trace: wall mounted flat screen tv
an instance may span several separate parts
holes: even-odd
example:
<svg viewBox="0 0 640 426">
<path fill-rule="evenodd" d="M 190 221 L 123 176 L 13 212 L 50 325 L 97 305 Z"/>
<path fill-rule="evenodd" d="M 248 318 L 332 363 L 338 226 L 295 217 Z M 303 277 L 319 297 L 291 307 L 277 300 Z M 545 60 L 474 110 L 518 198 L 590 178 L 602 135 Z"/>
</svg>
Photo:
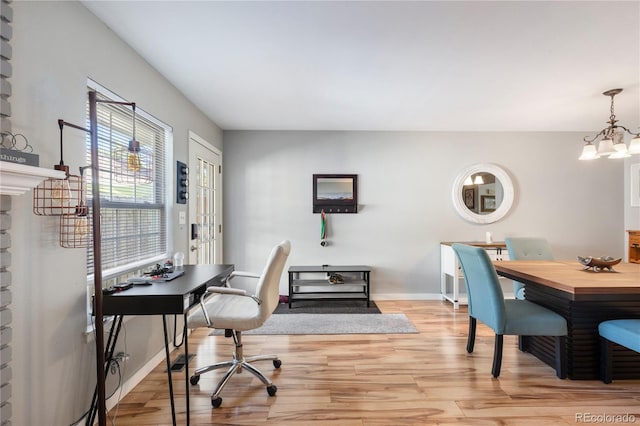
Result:
<svg viewBox="0 0 640 426">
<path fill-rule="evenodd" d="M 357 195 L 357 174 L 313 174 L 313 213 L 319 213 L 324 210 L 325 213 L 357 213 L 358 202 Z"/>
</svg>

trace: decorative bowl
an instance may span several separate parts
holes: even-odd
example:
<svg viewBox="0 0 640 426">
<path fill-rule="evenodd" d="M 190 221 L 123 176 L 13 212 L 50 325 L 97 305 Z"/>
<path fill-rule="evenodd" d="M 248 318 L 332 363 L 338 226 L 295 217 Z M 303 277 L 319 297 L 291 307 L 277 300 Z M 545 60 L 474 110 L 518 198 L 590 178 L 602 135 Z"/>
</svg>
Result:
<svg viewBox="0 0 640 426">
<path fill-rule="evenodd" d="M 606 270 L 615 272 L 613 266 L 621 262 L 621 258 L 614 258 L 609 256 L 599 257 L 600 258 L 592 257 L 584 257 L 578 256 L 578 261 L 583 265 L 585 270 L 591 269 L 595 272 Z"/>
</svg>

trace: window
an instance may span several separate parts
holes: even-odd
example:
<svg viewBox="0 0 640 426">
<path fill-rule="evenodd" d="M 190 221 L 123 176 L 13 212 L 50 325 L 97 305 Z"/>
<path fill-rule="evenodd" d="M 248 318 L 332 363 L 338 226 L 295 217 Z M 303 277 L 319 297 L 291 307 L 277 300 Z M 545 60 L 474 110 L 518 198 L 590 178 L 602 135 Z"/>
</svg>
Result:
<svg viewBox="0 0 640 426">
<path fill-rule="evenodd" d="M 167 160 L 172 147 L 172 128 L 136 107 L 135 139 L 140 143 L 141 150 L 147 150 L 151 157 L 153 170 L 151 181 L 128 182 L 114 174 L 114 161 L 118 149 L 127 149 L 133 133 L 133 113 L 131 107 L 98 101 L 97 108 L 98 145 L 101 213 L 103 286 L 107 287 L 129 275 L 138 275 L 141 269 L 167 258 L 169 242 L 168 227 L 171 187 L 168 179 Z M 93 81 L 89 81 L 89 90 L 96 90 L 98 100 L 125 101 Z M 93 294 L 93 247 L 88 247 L 87 252 L 87 266 L 89 295 Z M 86 135 L 87 163 L 91 163 L 90 136 Z M 91 172 L 87 169 L 88 198 L 91 199 Z M 87 119 L 87 129 L 91 125 Z M 87 116 L 89 106 L 87 102 Z"/>
</svg>

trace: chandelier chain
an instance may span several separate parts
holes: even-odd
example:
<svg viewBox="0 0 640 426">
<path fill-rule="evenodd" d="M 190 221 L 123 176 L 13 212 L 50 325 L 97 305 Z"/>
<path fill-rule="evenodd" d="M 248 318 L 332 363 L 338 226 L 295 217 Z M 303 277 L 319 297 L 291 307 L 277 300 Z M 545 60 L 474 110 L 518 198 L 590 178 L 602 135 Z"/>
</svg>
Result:
<svg viewBox="0 0 640 426">
<path fill-rule="evenodd" d="M 610 110 L 611 114 L 610 117 L 610 122 L 612 125 L 618 120 L 615 120 L 614 105 L 614 96 L 616 95 L 611 95 L 611 101 Z"/>
</svg>

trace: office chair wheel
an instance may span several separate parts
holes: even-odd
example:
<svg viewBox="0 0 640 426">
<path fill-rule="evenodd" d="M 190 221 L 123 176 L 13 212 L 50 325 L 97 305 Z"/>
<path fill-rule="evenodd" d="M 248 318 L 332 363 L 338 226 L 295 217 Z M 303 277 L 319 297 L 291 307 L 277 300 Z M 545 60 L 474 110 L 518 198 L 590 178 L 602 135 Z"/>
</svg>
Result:
<svg viewBox="0 0 640 426">
<path fill-rule="evenodd" d="M 218 408 L 220 407 L 222 402 L 222 398 L 221 397 L 211 398 L 211 403 L 213 407 L 214 408 Z"/>
<path fill-rule="evenodd" d="M 276 369 L 280 368 L 282 363 L 281 360 L 273 360 L 273 364 Z"/>
<path fill-rule="evenodd" d="M 277 391 L 277 387 L 274 385 L 270 385 L 272 386 L 267 386 L 267 391 L 270 397 L 275 395 Z"/>
<path fill-rule="evenodd" d="M 190 377 L 190 384 L 193 385 L 197 385 L 199 383 L 200 377 L 199 375 L 194 375 Z"/>
</svg>

